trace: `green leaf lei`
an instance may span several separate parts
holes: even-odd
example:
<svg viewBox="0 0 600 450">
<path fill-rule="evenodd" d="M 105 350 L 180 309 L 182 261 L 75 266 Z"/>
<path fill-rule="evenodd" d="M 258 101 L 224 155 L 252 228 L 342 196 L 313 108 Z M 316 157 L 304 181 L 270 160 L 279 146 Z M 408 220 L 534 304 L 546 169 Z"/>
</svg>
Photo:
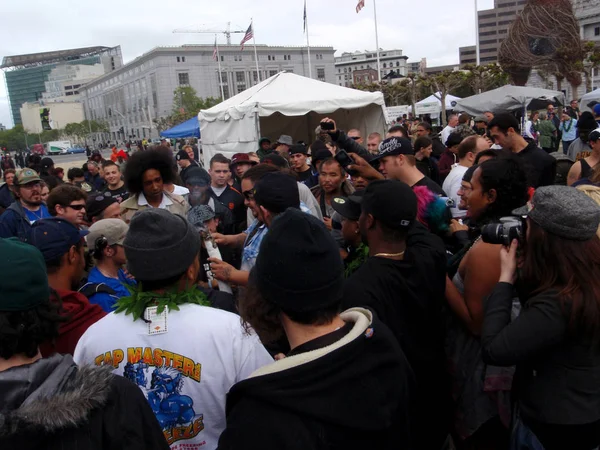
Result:
<svg viewBox="0 0 600 450">
<path fill-rule="evenodd" d="M 115 313 L 125 312 L 126 315 L 131 314 L 134 321 L 143 317 L 145 309 L 149 306 L 158 306 L 157 313 L 161 314 L 167 306 L 170 311 L 179 311 L 179 305 L 184 304 L 195 304 L 205 306 L 211 306 L 205 294 L 194 286 L 192 286 L 183 291 L 178 291 L 176 286 L 164 293 L 148 292 L 143 292 L 140 285 L 125 285 L 129 292 L 130 296 L 120 298 L 116 303 L 116 307 Z"/>
</svg>

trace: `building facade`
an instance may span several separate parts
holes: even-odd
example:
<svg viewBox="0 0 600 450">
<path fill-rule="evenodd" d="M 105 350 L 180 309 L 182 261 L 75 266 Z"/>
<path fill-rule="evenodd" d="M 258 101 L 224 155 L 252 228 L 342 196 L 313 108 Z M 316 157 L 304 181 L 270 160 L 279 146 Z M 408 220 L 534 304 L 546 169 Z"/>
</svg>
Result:
<svg viewBox="0 0 600 450">
<path fill-rule="evenodd" d="M 113 48 L 105 47 L 93 47 L 4 57 L 1 67 L 4 71 L 12 118 L 15 124 L 22 124 L 20 109 L 25 102 L 53 101 L 77 101 L 79 97 L 78 88 L 83 84 L 103 74 L 120 68 L 123 64 L 121 50 L 118 46 Z"/>
<path fill-rule="evenodd" d="M 354 71 L 361 71 L 369 69 L 373 69 L 377 73 L 377 56 L 375 51 L 369 51 L 365 52 L 344 53 L 339 57 L 335 57 L 335 83 L 341 86 L 350 87 L 353 82 L 353 75 Z M 388 75 L 393 71 L 397 75 L 404 77 L 409 73 L 407 61 L 409 57 L 402 55 L 402 50 L 395 49 L 393 50 L 380 50 L 379 54 L 380 58 L 381 76 L 382 79 Z"/>
<path fill-rule="evenodd" d="M 248 44 L 242 52 L 239 45 L 219 45 L 220 73 L 218 63 L 213 57 L 214 45 L 186 45 L 178 47 L 157 47 L 117 70 L 96 79 L 79 89 L 84 105 L 86 118 L 106 122 L 110 128 L 110 140 L 135 139 L 159 137 L 153 125 L 153 119 L 170 115 L 173 108 L 174 92 L 178 87 L 192 86 L 199 97 L 221 97 L 221 86 L 225 100 L 284 70 L 308 77 L 310 72 L 307 47 L 285 47 L 257 45 L 259 74 L 257 74 L 253 48 Z M 330 47 L 310 47 L 312 78 L 326 82 L 335 83 L 334 66 L 334 49 Z"/>
</svg>

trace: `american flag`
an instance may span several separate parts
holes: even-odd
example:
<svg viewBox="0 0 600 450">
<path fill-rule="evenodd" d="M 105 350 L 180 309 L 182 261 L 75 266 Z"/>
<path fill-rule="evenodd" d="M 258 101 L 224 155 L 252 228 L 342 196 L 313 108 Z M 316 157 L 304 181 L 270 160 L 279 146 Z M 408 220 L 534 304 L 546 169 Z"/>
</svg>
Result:
<svg viewBox="0 0 600 450">
<path fill-rule="evenodd" d="M 363 8 L 365 4 L 364 0 L 359 0 L 357 5 L 356 8 L 356 13 L 359 13 L 362 8 Z"/>
<path fill-rule="evenodd" d="M 217 53 L 217 41 L 215 36 L 215 42 L 213 51 L 213 55 L 212 56 L 213 60 L 217 61 L 218 58 Z"/>
<path fill-rule="evenodd" d="M 306 0 L 304 2 L 304 13 L 303 17 L 304 23 L 304 32 L 306 32 L 307 17 L 306 6 Z"/>
<path fill-rule="evenodd" d="M 249 40 L 253 38 L 253 32 L 252 23 L 251 23 L 246 32 L 240 44 L 241 46 L 241 50 L 245 49 L 244 48 L 244 43 L 248 42 Z"/>
</svg>

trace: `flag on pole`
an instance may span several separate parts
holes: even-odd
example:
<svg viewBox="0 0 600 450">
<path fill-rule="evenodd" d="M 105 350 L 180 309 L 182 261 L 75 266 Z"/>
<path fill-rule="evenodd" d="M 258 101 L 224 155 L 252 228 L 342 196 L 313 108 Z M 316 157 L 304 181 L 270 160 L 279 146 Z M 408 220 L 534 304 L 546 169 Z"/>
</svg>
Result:
<svg viewBox="0 0 600 450">
<path fill-rule="evenodd" d="M 241 50 L 245 49 L 244 48 L 244 43 L 252 39 L 253 37 L 253 30 L 252 23 L 251 23 L 246 32 L 240 44 L 241 46 Z"/>
<path fill-rule="evenodd" d="M 365 4 L 364 0 L 359 0 L 357 5 L 356 8 L 356 13 L 359 13 L 362 8 L 363 8 Z"/>
<path fill-rule="evenodd" d="M 215 35 L 215 41 L 214 46 L 213 53 L 212 57 L 214 61 L 217 61 L 217 43 L 217 39 Z"/>
<path fill-rule="evenodd" d="M 304 28 L 304 32 L 306 32 L 307 18 L 306 4 L 306 0 L 304 2 L 304 12 L 303 16 Z"/>
</svg>

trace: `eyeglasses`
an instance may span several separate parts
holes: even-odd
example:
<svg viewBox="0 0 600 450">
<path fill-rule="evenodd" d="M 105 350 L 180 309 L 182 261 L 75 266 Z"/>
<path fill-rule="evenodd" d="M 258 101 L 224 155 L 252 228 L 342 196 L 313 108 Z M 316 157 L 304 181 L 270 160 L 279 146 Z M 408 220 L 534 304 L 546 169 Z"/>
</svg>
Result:
<svg viewBox="0 0 600 450">
<path fill-rule="evenodd" d="M 73 209 L 77 211 L 79 211 L 85 208 L 85 205 L 67 205 L 66 207 Z"/>
<path fill-rule="evenodd" d="M 254 199 L 255 191 L 255 189 L 250 189 L 252 190 L 243 191 L 243 194 L 246 199 L 250 201 Z"/>
</svg>

